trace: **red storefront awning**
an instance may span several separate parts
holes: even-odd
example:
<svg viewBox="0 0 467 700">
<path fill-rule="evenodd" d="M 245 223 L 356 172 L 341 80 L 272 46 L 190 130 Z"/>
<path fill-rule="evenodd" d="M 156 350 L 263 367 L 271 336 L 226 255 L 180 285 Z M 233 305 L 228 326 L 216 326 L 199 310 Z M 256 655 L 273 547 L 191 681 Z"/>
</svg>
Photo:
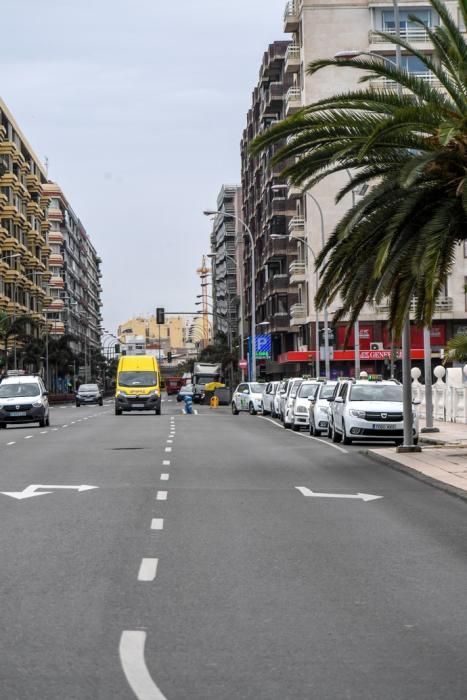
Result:
<svg viewBox="0 0 467 700">
<path fill-rule="evenodd" d="M 291 351 L 280 355 L 278 359 L 279 364 L 310 362 L 314 361 L 316 355 L 316 351 Z M 373 361 L 391 359 L 391 350 L 360 350 L 360 360 L 367 361 Z M 331 362 L 346 361 L 355 362 L 355 354 L 354 350 L 347 350 L 345 351 L 334 351 L 333 357 Z M 423 348 L 411 348 L 411 360 L 424 360 L 424 352 Z M 396 359 L 401 359 L 402 354 L 399 349 L 396 353 Z"/>
</svg>

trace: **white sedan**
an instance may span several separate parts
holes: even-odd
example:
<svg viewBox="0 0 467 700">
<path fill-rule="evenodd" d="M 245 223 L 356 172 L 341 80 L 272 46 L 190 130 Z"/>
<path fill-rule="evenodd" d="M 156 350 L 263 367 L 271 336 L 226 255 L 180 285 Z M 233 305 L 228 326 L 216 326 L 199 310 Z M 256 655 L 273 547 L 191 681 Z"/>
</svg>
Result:
<svg viewBox="0 0 467 700">
<path fill-rule="evenodd" d="M 233 395 L 231 407 L 233 415 L 237 415 L 241 411 L 248 411 L 251 415 L 255 415 L 263 410 L 263 396 L 266 388 L 266 384 L 262 384 L 255 382 L 246 382 L 239 384 Z"/>
</svg>

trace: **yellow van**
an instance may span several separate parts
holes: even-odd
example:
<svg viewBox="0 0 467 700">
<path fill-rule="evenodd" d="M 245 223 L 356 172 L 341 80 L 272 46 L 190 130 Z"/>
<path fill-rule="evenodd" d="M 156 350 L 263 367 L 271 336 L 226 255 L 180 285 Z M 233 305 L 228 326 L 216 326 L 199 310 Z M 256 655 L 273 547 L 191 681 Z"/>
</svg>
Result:
<svg viewBox="0 0 467 700">
<path fill-rule="evenodd" d="M 161 382 L 159 366 L 155 357 L 147 355 L 139 356 L 124 356 L 120 357 L 117 370 L 115 404 L 115 415 L 121 415 L 123 411 L 155 411 L 156 416 L 161 414 Z"/>
</svg>

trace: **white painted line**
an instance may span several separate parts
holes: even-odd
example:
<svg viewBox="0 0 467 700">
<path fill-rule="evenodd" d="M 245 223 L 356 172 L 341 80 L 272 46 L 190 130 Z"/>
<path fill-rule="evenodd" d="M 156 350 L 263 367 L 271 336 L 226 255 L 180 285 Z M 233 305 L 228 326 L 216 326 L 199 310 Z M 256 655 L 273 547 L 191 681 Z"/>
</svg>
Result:
<svg viewBox="0 0 467 700">
<path fill-rule="evenodd" d="M 11 441 L 13 442 L 9 442 L 8 441 L 7 446 L 11 446 L 17 443 L 15 442 L 17 441 Z"/>
<path fill-rule="evenodd" d="M 198 415 L 198 410 L 196 409 L 194 409 L 194 414 L 197 415 Z"/>
<path fill-rule="evenodd" d="M 75 421 L 71 421 L 71 425 L 75 424 Z"/>
<path fill-rule="evenodd" d="M 151 522 L 151 529 L 154 530 L 162 530 L 163 528 L 163 524 L 164 522 L 162 518 L 153 518 Z"/>
<path fill-rule="evenodd" d="M 158 491 L 156 496 L 156 500 L 163 501 L 167 500 L 167 496 L 168 492 L 166 491 Z"/>
<path fill-rule="evenodd" d="M 290 435 L 304 438 L 314 440 L 323 444 L 327 446 L 335 449 L 341 452 L 341 453 L 348 454 L 348 450 L 345 449 L 329 441 L 328 441 L 298 432 L 292 431 L 288 431 Z M 271 419 L 261 416 L 256 416 L 260 419 L 269 422 L 284 431 L 283 425 Z"/>
<path fill-rule="evenodd" d="M 65 424 L 61 427 L 63 428 L 67 428 L 68 426 L 68 424 Z"/>
<path fill-rule="evenodd" d="M 169 475 L 168 473 L 164 473 L 160 475 L 160 480 L 164 481 L 168 481 L 169 479 Z"/>
<path fill-rule="evenodd" d="M 170 466 L 170 460 L 163 460 L 162 465 L 165 466 Z"/>
<path fill-rule="evenodd" d="M 171 439 L 167 439 L 167 441 L 165 441 L 169 444 L 172 444 L 173 442 L 173 440 Z"/>
<path fill-rule="evenodd" d="M 156 577 L 158 562 L 158 558 L 143 558 L 141 562 L 140 568 L 138 574 L 138 581 L 153 581 Z"/>
<path fill-rule="evenodd" d="M 165 452 L 172 452 L 172 447 L 166 447 L 165 450 Z"/>
<path fill-rule="evenodd" d="M 34 437 L 31 435 L 26 436 L 24 437 L 25 441 L 27 439 L 31 439 Z"/>
<path fill-rule="evenodd" d="M 138 700 L 166 700 L 165 696 L 162 694 L 153 681 L 146 667 L 144 655 L 144 651 L 146 636 L 146 632 L 138 630 L 136 631 L 124 631 L 121 636 L 119 648 L 120 659 L 125 676 L 131 689 Z"/>
<path fill-rule="evenodd" d="M 49 432 L 46 430 L 44 431 L 40 431 L 40 434 L 46 434 Z"/>
</svg>

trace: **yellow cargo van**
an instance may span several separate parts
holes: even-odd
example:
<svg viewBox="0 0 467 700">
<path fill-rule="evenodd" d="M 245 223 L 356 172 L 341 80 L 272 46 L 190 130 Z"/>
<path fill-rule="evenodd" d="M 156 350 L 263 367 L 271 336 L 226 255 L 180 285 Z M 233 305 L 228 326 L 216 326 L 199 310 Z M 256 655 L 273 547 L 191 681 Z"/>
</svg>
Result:
<svg viewBox="0 0 467 700">
<path fill-rule="evenodd" d="M 124 356 L 120 357 L 117 370 L 115 404 L 115 415 L 121 415 L 123 411 L 155 411 L 156 416 L 161 414 L 161 383 L 159 366 L 155 357 L 148 355 L 136 355 L 134 356 Z"/>
</svg>

